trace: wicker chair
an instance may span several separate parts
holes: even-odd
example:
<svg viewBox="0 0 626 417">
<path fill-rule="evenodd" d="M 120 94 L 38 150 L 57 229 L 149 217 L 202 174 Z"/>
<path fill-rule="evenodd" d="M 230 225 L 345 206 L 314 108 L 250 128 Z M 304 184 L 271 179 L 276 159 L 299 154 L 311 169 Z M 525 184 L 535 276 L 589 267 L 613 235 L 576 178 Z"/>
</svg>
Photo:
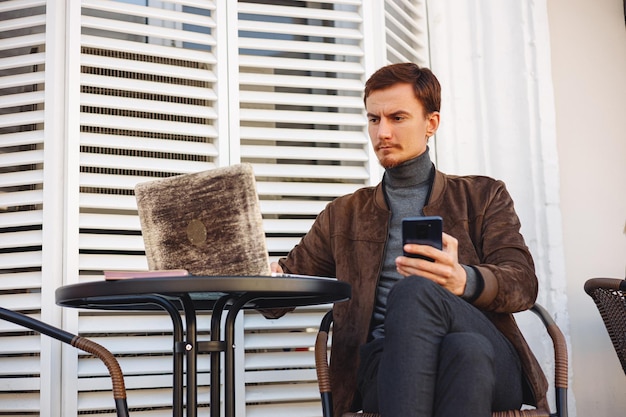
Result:
<svg viewBox="0 0 626 417">
<path fill-rule="evenodd" d="M 102 346 L 90 340 L 70 333 L 20 313 L 16 312 L 0 307 L 0 319 L 8 321 L 53 338 L 87 352 L 92 354 L 101 360 L 107 368 L 111 377 L 113 394 L 117 415 L 120 417 L 128 417 L 129 414 L 126 397 L 126 392 L 123 374 L 118 362 L 111 352 Z"/>
<path fill-rule="evenodd" d="M 567 417 L 568 357 L 566 341 L 562 333 L 550 315 L 541 305 L 535 304 L 530 310 L 540 317 L 552 340 L 554 348 L 555 392 L 556 412 L 552 413 L 548 410 L 531 409 L 527 410 L 515 410 L 493 413 L 492 417 Z M 333 417 L 332 402 L 332 395 L 330 383 L 328 359 L 327 355 L 328 349 L 328 338 L 333 318 L 331 309 L 323 318 L 318 333 L 315 348 L 315 358 L 319 389 L 321 397 L 323 414 L 324 417 Z M 379 417 L 379 414 L 365 413 L 344 413 L 342 417 Z"/>
<path fill-rule="evenodd" d="M 593 299 L 599 311 L 621 364 L 624 371 L 626 374 L 626 280 L 614 278 L 593 278 L 586 281 L 584 288 L 585 292 Z"/>
</svg>

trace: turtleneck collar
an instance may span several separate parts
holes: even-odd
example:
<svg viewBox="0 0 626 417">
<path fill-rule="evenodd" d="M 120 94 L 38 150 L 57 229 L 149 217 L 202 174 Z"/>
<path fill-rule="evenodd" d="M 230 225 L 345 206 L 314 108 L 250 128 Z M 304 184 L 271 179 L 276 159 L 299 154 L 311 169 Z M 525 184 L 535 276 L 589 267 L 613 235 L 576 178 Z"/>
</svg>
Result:
<svg viewBox="0 0 626 417">
<path fill-rule="evenodd" d="M 429 148 L 427 147 L 426 151 L 422 154 L 395 167 L 386 170 L 384 174 L 383 181 L 386 187 L 395 188 L 404 188 L 418 185 L 428 181 L 430 179 L 433 166 L 429 154 Z"/>
</svg>

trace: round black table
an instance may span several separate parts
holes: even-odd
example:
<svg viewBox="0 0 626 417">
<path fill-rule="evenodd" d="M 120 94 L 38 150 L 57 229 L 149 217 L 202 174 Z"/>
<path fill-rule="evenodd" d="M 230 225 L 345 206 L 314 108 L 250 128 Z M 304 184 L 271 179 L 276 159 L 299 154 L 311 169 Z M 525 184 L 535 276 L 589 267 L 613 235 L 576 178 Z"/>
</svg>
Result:
<svg viewBox="0 0 626 417">
<path fill-rule="evenodd" d="M 234 417 L 235 394 L 234 343 L 234 326 L 236 317 L 241 309 L 276 309 L 338 302 L 348 300 L 352 294 L 350 285 L 332 278 L 304 276 L 277 277 L 261 276 L 197 276 L 137 278 L 79 283 L 57 288 L 55 295 L 57 304 L 65 307 L 112 310 L 165 310 L 171 317 L 174 329 L 174 379 L 173 408 L 175 417 L 181 417 L 183 412 L 183 357 L 186 357 L 187 417 L 197 416 L 197 353 L 211 353 L 211 399 L 210 408 L 212 417 L 220 417 L 220 351 L 225 353 L 225 413 L 227 417 Z M 211 311 L 211 340 L 207 342 L 197 342 L 196 311 Z M 228 311 L 224 326 L 225 337 L 221 338 L 221 318 L 224 311 Z M 183 314 L 186 324 L 183 329 Z"/>
</svg>

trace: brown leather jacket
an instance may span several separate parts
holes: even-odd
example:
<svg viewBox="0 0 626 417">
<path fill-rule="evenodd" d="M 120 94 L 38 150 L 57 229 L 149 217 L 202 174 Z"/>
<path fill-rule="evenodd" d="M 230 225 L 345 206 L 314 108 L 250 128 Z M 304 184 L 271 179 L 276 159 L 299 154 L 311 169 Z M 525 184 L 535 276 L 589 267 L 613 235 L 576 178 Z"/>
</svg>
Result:
<svg viewBox="0 0 626 417">
<path fill-rule="evenodd" d="M 533 261 L 522 236 L 519 232 L 520 224 L 511 198 L 502 182 L 483 176 L 450 176 L 437 171 L 429 200 L 423 210 L 425 215 L 440 215 L 443 219 L 444 231 L 459 240 L 458 251 L 459 263 L 476 267 L 484 279 L 484 288 L 473 304 L 487 314 L 500 331 L 509 339 L 518 351 L 526 377 L 532 389 L 536 405 L 546 407 L 547 380 L 522 335 L 511 313 L 526 310 L 534 304 L 538 288 Z M 352 284 L 352 299 L 334 306 L 333 339 L 330 370 L 334 415 L 339 416 L 350 409 L 355 391 L 358 362 L 358 349 L 367 339 L 388 232 L 390 214 L 383 195 L 382 187 L 380 183 L 374 187 L 365 187 L 333 201 L 320 213 L 310 231 L 280 264 L 285 272 L 333 277 Z"/>
</svg>

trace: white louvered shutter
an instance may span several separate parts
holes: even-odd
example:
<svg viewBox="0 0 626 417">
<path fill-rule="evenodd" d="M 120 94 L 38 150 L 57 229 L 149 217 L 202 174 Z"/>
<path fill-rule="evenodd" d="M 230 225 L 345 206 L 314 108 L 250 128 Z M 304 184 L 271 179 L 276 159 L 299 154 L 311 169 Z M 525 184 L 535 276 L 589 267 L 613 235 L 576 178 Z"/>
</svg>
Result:
<svg viewBox="0 0 626 417">
<path fill-rule="evenodd" d="M 43 1 L 0 2 L 0 26 L 2 34 L 0 41 L 0 285 L 0 305 L 41 319 L 42 303 L 42 244 L 44 161 L 44 101 L 46 8 Z M 41 358 L 42 337 L 16 325 L 0 320 L 0 404 L 0 410 L 9 415 L 39 414 L 40 400 L 39 391 L 45 367 Z"/>
<path fill-rule="evenodd" d="M 102 271 L 107 269 L 142 270 L 147 268 L 133 190 L 136 183 L 169 176 L 205 170 L 228 164 L 228 155 L 222 155 L 218 142 L 218 120 L 227 121 L 226 94 L 218 95 L 218 85 L 226 85 L 227 80 L 217 80 L 217 65 L 216 49 L 217 37 L 226 30 L 217 26 L 217 15 L 221 12 L 212 1 L 138 2 L 83 0 L 81 9 L 80 70 L 80 155 L 76 169 L 79 174 L 79 280 L 102 279 Z M 123 315 L 107 313 L 82 312 L 79 319 L 79 331 L 104 345 L 119 356 L 129 392 L 128 399 L 130 409 L 140 409 L 152 416 L 171 415 L 172 388 L 172 324 L 165 314 L 127 314 Z M 78 410 L 82 412 L 105 409 L 111 406 L 110 398 L 100 393 L 109 383 L 100 366 L 94 359 L 81 359 L 78 364 L 79 389 Z M 200 407 L 208 406 L 208 389 L 200 388 L 199 399 Z M 209 362 L 202 357 L 198 369 L 207 373 Z"/>
<path fill-rule="evenodd" d="M 102 279 L 103 269 L 147 269 L 133 191 L 138 182 L 243 162 L 251 162 L 255 171 L 270 256 L 273 260 L 287 253 L 309 228 L 316 216 L 331 199 L 380 180 L 380 170 L 369 145 L 361 93 L 377 46 L 387 48 L 387 61 L 408 60 L 425 63 L 423 1 L 384 1 L 384 16 L 367 12 L 381 3 L 364 0 L 317 1 L 97 0 L 66 2 L 67 12 L 54 2 L 21 0 L 1 2 L 0 81 L 0 292 L 1 305 L 51 319 L 60 309 L 54 306 L 53 291 L 59 284 Z M 237 378 L 237 416 L 320 416 L 321 412 L 311 349 L 322 312 L 331 306 L 304 307 L 276 321 L 247 310 L 237 325 Z M 120 313 L 63 309 L 64 325 L 105 345 L 117 355 L 126 377 L 131 415 L 171 416 L 171 323 L 166 315 L 154 312 Z M 0 393 L 0 409 L 22 414 L 47 409 L 51 404 L 40 404 L 40 387 L 38 351 L 49 357 L 59 352 L 42 346 L 41 339 L 0 321 L 0 383 L 10 388 Z M 107 372 L 99 361 L 71 350 L 63 355 L 63 400 L 51 394 L 50 402 L 67 413 L 114 415 Z M 68 18 L 67 38 L 63 44 L 47 44 L 45 25 L 46 8 Z M 61 102 L 43 101 L 44 71 L 61 71 L 67 61 L 68 86 L 49 85 Z M 208 412 L 209 390 L 208 355 L 199 356 L 199 414 Z M 59 152 L 67 176 L 43 176 L 44 161 L 53 159 L 42 151 Z M 205 315 L 199 319 L 200 339 L 208 339 L 208 323 Z M 42 224 L 51 219 L 43 229 L 57 231 L 58 248 L 42 232 Z M 45 207 L 65 207 L 60 216 L 46 215 Z M 45 380 L 52 380 L 54 365 L 44 363 Z M 48 120 L 57 121 L 64 128 L 49 132 Z M 386 41 L 367 44 L 365 33 Z"/>
<path fill-rule="evenodd" d="M 241 160 L 252 163 L 255 170 L 270 255 L 274 257 L 287 253 L 311 226 L 314 219 L 330 200 L 378 180 L 368 169 L 370 155 L 362 98 L 364 75 L 363 25 L 360 2 L 346 1 L 311 3 L 291 1 L 261 3 L 240 1 L 238 5 L 239 93 Z M 311 309 L 300 309 L 277 321 L 268 321 L 255 312 L 245 312 L 245 395 L 247 416 L 319 415 L 321 411 L 314 367 L 313 345 L 322 310 L 327 310 L 330 305 Z"/>
</svg>

